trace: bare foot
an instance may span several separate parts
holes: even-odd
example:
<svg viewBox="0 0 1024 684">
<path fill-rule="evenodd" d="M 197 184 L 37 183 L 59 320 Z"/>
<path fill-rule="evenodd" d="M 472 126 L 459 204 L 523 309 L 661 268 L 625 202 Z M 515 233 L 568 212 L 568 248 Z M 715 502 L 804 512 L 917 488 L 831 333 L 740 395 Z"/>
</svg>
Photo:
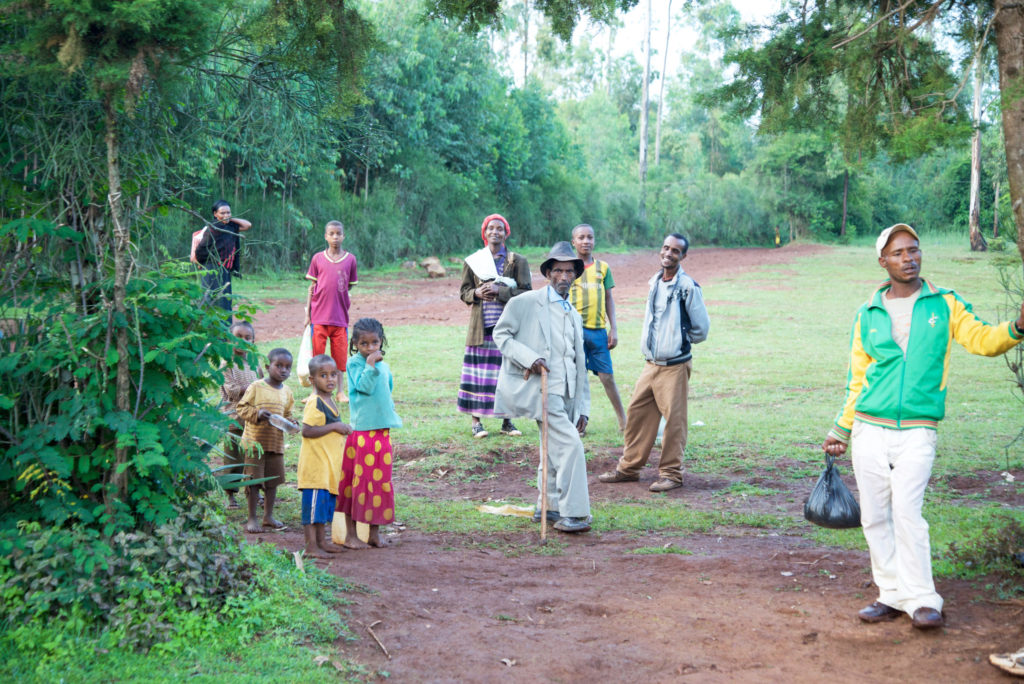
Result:
<svg viewBox="0 0 1024 684">
<path fill-rule="evenodd" d="M 321 559 L 326 558 L 320 551 L 317 547 L 311 547 L 307 546 L 304 550 L 304 558 L 317 558 Z"/>
<path fill-rule="evenodd" d="M 344 548 L 348 549 L 359 550 L 369 548 L 367 544 L 363 542 L 356 537 L 353 536 L 352 538 L 347 538 L 343 545 Z"/>
<path fill-rule="evenodd" d="M 368 545 L 375 548 L 382 548 L 386 546 L 386 542 L 382 542 L 377 527 L 373 526 L 367 540 Z"/>
<path fill-rule="evenodd" d="M 261 524 L 254 518 L 249 518 L 245 526 L 245 531 L 249 533 L 255 534 L 259 534 L 263 532 L 263 528 Z"/>
<path fill-rule="evenodd" d="M 345 550 L 344 548 L 325 543 L 325 544 L 319 546 L 318 548 L 322 551 L 330 554 L 334 554 L 341 553 Z"/>
<path fill-rule="evenodd" d="M 266 528 L 271 528 L 275 530 L 282 530 L 286 529 L 285 524 L 278 520 L 271 517 L 267 518 L 265 517 L 262 522 L 262 526 Z"/>
</svg>

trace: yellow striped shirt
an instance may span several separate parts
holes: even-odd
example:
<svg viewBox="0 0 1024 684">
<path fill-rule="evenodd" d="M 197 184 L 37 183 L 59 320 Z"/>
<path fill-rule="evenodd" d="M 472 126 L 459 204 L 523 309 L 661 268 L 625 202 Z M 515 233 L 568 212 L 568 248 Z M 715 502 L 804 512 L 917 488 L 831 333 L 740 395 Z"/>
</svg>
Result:
<svg viewBox="0 0 1024 684">
<path fill-rule="evenodd" d="M 583 275 L 574 281 L 569 294 L 569 300 L 583 318 L 583 327 L 591 329 L 602 329 L 607 327 L 606 290 L 615 287 L 608 263 L 595 259 L 593 263 L 585 267 Z"/>
</svg>

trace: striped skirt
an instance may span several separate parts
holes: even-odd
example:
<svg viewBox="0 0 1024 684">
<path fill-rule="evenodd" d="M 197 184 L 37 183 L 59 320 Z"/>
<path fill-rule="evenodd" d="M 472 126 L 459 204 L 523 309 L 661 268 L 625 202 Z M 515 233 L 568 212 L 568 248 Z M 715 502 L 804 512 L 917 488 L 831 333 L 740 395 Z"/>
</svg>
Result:
<svg viewBox="0 0 1024 684">
<path fill-rule="evenodd" d="M 480 416 L 497 416 L 494 410 L 495 394 L 502 355 L 493 341 L 491 334 L 485 332 L 483 345 L 477 346 L 466 346 L 460 384 L 457 399 L 457 407 L 460 412 Z"/>
</svg>

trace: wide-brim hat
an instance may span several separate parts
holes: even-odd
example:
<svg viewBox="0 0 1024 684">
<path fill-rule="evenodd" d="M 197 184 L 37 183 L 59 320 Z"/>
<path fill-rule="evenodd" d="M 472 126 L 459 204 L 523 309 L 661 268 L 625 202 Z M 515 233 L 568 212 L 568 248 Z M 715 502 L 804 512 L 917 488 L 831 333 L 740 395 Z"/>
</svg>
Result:
<svg viewBox="0 0 1024 684">
<path fill-rule="evenodd" d="M 583 260 L 578 257 L 570 242 L 566 241 L 560 241 L 553 246 L 544 262 L 540 266 L 541 273 L 544 277 L 548 277 L 548 272 L 555 261 L 564 262 L 573 262 L 576 278 L 578 278 L 583 274 L 585 266 Z"/>
<path fill-rule="evenodd" d="M 903 223 L 898 223 L 889 227 L 882 231 L 876 241 L 876 248 L 877 256 L 881 257 L 884 249 L 893 235 L 899 232 L 906 232 L 911 235 L 914 239 L 919 240 L 917 232 L 910 225 Z"/>
</svg>

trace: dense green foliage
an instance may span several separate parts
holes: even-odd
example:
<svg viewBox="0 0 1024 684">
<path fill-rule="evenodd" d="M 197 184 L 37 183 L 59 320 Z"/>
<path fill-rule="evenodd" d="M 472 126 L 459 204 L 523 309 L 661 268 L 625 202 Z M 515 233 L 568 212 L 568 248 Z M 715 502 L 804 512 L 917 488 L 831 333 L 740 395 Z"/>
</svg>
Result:
<svg viewBox="0 0 1024 684">
<path fill-rule="evenodd" d="M 236 530 L 229 530 L 217 512 L 206 503 L 180 509 L 179 515 L 150 531 L 119 532 L 106 539 L 93 528 L 83 525 L 72 528 L 42 527 L 38 524 L 24 524 L 19 532 L 0 537 L 0 589 L 3 593 L 3 621 L 9 624 L 27 624 L 35 620 L 73 621 L 75 629 L 96 628 L 117 645 L 146 648 L 167 638 L 168 629 L 185 629 L 189 612 L 207 616 L 198 619 L 216 622 L 216 615 L 226 606 L 238 607 L 252 587 L 252 565 L 236 562 L 242 552 Z"/>
<path fill-rule="evenodd" d="M 33 550 L 15 561 L 23 566 L 49 559 L 35 571 L 40 578 L 48 572 L 60 576 L 27 594 L 13 587 L 19 573 L 8 560 L 0 566 L 5 608 L 0 636 L 0 677 L 6 681 L 32 682 L 149 681 L 263 681 L 270 676 L 301 681 L 337 681 L 339 673 L 333 666 L 319 667 L 313 656 L 318 651 L 331 654 L 335 640 L 348 634 L 339 616 L 340 592 L 350 588 L 316 567 L 300 571 L 289 555 L 270 545 L 239 544 L 223 533 L 223 523 L 215 513 L 212 521 L 200 522 L 187 514 L 187 519 L 168 524 L 153 535 L 118 536 L 113 543 L 120 584 L 108 580 L 105 572 L 85 570 L 75 549 L 80 545 L 95 545 L 96 541 L 71 532 L 58 535 L 24 534 L 26 538 L 60 548 Z M 84 612 L 88 600 L 59 606 L 57 591 L 69 588 L 110 599 L 120 589 L 111 615 L 99 617 Z M 24 620 L 44 601 L 51 601 L 57 608 L 33 620 Z M 195 599 L 186 593 L 200 589 L 203 595 Z M 209 564 L 209 568 L 196 569 L 194 563 Z M 337 664 L 350 676 L 346 662 Z"/>
</svg>

